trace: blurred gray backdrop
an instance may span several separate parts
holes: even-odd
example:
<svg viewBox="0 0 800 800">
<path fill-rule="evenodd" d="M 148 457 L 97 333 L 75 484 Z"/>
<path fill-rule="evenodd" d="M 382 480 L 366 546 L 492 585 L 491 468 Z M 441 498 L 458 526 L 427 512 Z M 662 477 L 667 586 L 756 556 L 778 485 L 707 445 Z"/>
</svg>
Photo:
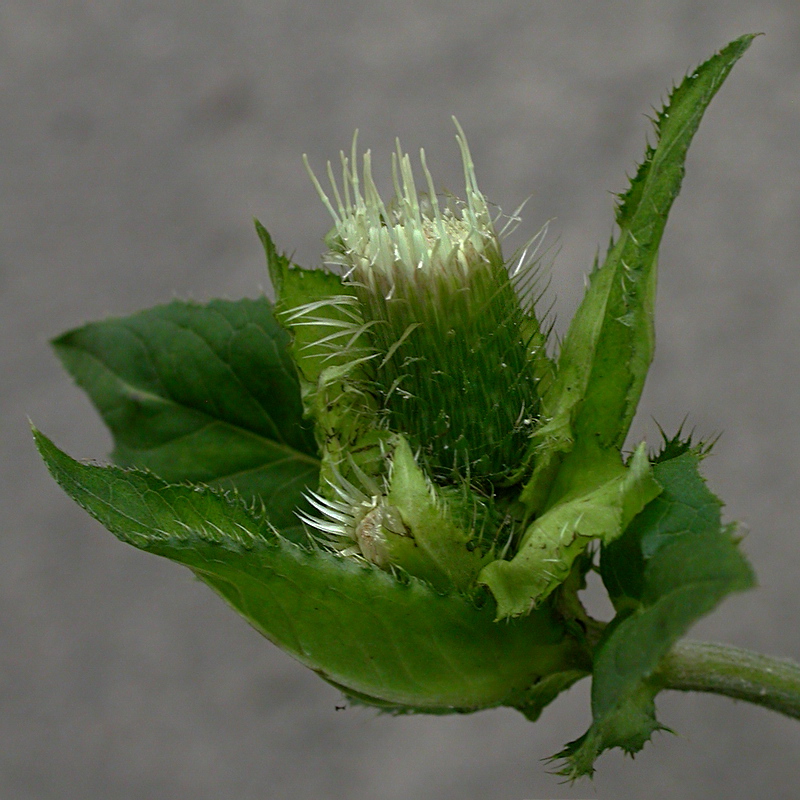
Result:
<svg viewBox="0 0 800 800">
<path fill-rule="evenodd" d="M 237 298 L 270 291 L 252 217 L 260 217 L 280 246 L 305 265 L 318 265 L 329 221 L 300 164 L 304 151 L 318 170 L 348 144 L 355 127 L 384 173 L 395 135 L 411 153 L 424 145 L 438 183 L 459 192 L 462 182 L 451 114 L 467 129 L 483 191 L 509 212 L 530 194 L 520 239 L 551 219 L 550 243 L 560 247 L 551 286 L 562 331 L 582 292 L 584 274 L 611 233 L 613 197 L 641 157 L 652 111 L 673 81 L 738 34 L 764 30 L 712 104 L 690 154 L 684 191 L 676 204 L 661 252 L 657 355 L 632 437 L 657 439 L 656 420 L 670 432 L 685 418 L 701 435 L 724 433 L 706 467 L 712 487 L 727 501 L 727 515 L 748 525 L 745 543 L 762 588 L 729 600 L 692 635 L 799 658 L 800 272 L 800 8 L 796 0 L 697 3 L 681 0 L 414 1 L 186 0 L 3 0 L 0 12 L 0 282 L 2 365 L 2 556 L 0 560 L 0 798 L 74 799 L 429 798 L 796 798 L 800 789 L 800 724 L 721 698 L 671 693 L 658 698 L 661 717 L 678 735 L 660 734 L 633 762 L 615 752 L 602 757 L 594 784 L 560 785 L 540 760 L 583 732 L 589 720 L 587 683 L 555 703 L 535 726 L 505 709 L 462 718 L 388 718 L 360 708 L 337 711 L 338 693 L 266 642 L 183 569 L 120 545 L 60 492 L 37 459 L 27 431 L 27 416 L 76 457 L 104 457 L 111 442 L 88 403 L 61 370 L 46 341 L 68 327 L 177 298 Z"/>
</svg>

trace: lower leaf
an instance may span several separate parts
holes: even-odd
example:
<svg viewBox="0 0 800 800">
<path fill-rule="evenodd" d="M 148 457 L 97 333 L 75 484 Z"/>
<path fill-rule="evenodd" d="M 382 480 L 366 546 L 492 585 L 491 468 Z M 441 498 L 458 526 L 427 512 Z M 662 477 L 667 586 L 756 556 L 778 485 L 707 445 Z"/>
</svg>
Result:
<svg viewBox="0 0 800 800">
<path fill-rule="evenodd" d="M 690 451 L 655 466 L 654 472 L 664 491 L 636 517 L 622 537 L 604 551 L 603 557 L 611 560 L 614 570 L 607 564 L 603 574 L 620 610 L 595 651 L 592 690 L 593 722 L 588 732 L 558 755 L 568 761 L 562 772 L 572 778 L 592 774 L 594 760 L 604 750 L 618 746 L 631 753 L 638 751 L 660 725 L 655 719 L 654 697 L 660 689 L 658 670 L 660 661 L 697 620 L 715 608 L 728 594 L 753 587 L 755 581 L 751 568 L 739 550 L 732 526 L 721 525 L 718 500 L 707 490 L 698 472 L 698 457 Z"/>
<path fill-rule="evenodd" d="M 397 709 L 439 712 L 472 710 L 517 702 L 533 684 L 556 672 L 587 669 L 587 654 L 549 608 L 542 608 L 523 619 L 496 625 L 493 604 L 485 593 L 474 600 L 457 594 L 441 595 L 419 579 L 393 576 L 369 564 L 291 543 L 278 533 L 265 514 L 245 505 L 238 498 L 201 485 L 170 485 L 150 473 L 77 463 L 36 431 L 36 443 L 50 471 L 67 493 L 122 541 L 185 565 L 216 591 L 266 637 L 345 692 Z"/>
</svg>

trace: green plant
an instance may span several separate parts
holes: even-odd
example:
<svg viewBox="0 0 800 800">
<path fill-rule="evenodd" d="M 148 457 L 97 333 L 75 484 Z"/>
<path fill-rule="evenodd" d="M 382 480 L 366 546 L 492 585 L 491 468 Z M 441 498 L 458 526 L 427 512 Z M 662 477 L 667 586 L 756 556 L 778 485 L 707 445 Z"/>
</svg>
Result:
<svg viewBox="0 0 800 800">
<path fill-rule="evenodd" d="M 560 692 L 591 674 L 593 722 L 587 733 L 559 754 L 570 777 L 592 773 L 595 758 L 610 746 L 636 752 L 658 727 L 653 698 L 664 688 L 720 692 L 800 718 L 800 667 L 718 645 L 679 642 L 690 626 L 730 593 L 751 588 L 754 575 L 740 551 L 734 526 L 721 523 L 721 502 L 707 489 L 698 468 L 709 446 L 679 432 L 649 452 L 643 442 L 630 453 L 622 451 L 653 354 L 657 252 L 668 213 L 682 181 L 685 155 L 706 107 L 753 37 L 733 41 L 680 83 L 654 121 L 655 140 L 615 210 L 618 230 L 559 348 L 537 315 L 538 235 L 508 262 L 502 253 L 500 224 L 478 188 L 465 135 L 457 132 L 465 173 L 465 200 L 440 197 L 421 153 L 426 192 L 418 193 L 409 157 L 398 148 L 393 164 L 395 198 L 386 205 L 373 184 L 369 152 L 358 169 L 355 140 L 338 183 L 328 166 L 331 199 L 311 175 L 336 224 L 326 239 L 333 270 L 301 270 L 280 253 L 258 223 L 277 300 L 175 302 L 121 319 L 105 320 L 68 332 L 53 342 L 62 363 L 90 397 L 114 435 L 113 466 L 77 463 L 36 430 L 36 443 L 51 473 L 68 494 L 124 542 L 184 564 L 273 641 L 354 700 L 395 712 L 452 713 L 511 705 L 533 721 Z M 598 570 L 617 614 L 608 624 L 589 617 L 579 599 L 589 570 Z"/>
</svg>

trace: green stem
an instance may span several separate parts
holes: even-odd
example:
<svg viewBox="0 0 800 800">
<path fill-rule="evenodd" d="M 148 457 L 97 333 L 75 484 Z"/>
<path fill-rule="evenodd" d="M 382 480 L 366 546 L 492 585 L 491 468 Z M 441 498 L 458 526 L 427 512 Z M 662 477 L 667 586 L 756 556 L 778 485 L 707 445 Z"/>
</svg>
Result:
<svg viewBox="0 0 800 800">
<path fill-rule="evenodd" d="M 754 703 L 800 720 L 800 665 L 791 661 L 767 656 L 731 646 L 706 642 L 684 641 L 678 643 L 663 660 L 657 676 L 664 688 L 685 691 L 711 692 Z"/>
</svg>

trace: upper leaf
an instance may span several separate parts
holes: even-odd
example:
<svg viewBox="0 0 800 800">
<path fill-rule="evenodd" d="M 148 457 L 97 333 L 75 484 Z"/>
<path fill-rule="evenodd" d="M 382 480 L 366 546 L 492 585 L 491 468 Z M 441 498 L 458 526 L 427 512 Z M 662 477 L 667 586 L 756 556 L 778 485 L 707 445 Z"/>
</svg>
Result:
<svg viewBox="0 0 800 800">
<path fill-rule="evenodd" d="M 687 77 L 672 94 L 655 121 L 656 145 L 649 148 L 630 189 L 623 197 L 616 215 L 620 233 L 602 268 L 595 273 L 585 301 L 591 305 L 594 293 L 603 299 L 602 327 L 597 331 L 578 312 L 567 336 L 562 357 L 571 369 L 576 361 L 589 361 L 591 367 L 581 406 L 574 424 L 576 436 L 592 435 L 608 446 L 622 446 L 635 412 L 653 354 L 654 342 L 653 327 L 657 253 L 670 209 L 679 192 L 684 174 L 687 151 L 707 107 L 734 65 L 750 45 L 754 36 L 745 36 L 733 42 Z"/>
<path fill-rule="evenodd" d="M 573 448 L 574 442 L 588 438 L 601 447 L 616 448 L 622 447 L 635 412 L 654 351 L 654 312 L 657 254 L 670 208 L 681 187 L 687 150 L 707 107 L 732 68 L 751 43 L 753 35 L 738 38 L 684 79 L 655 120 L 656 145 L 649 147 L 629 190 L 622 195 L 616 218 L 621 232 L 609 251 L 603 266 L 593 271 L 587 292 L 573 319 L 561 349 L 556 380 L 543 400 L 545 424 L 532 442 L 536 450 L 537 468 L 522 497 L 536 511 L 545 503 L 553 469 L 548 465 Z"/>
<path fill-rule="evenodd" d="M 94 322 L 60 336 L 52 343 L 63 364 L 89 396 L 114 436 L 115 446 L 112 456 L 118 464 L 151 470 L 168 481 L 195 481 L 238 490 L 243 496 L 260 498 L 270 509 L 271 518 L 278 527 L 297 526 L 294 510 L 307 486 L 315 486 L 319 466 L 311 430 L 303 420 L 297 375 L 288 353 L 288 336 L 275 321 L 268 299 L 229 301 L 216 300 L 204 305 L 177 301 L 126 317 Z"/>
<path fill-rule="evenodd" d="M 408 577 L 403 581 L 365 562 L 341 557 L 325 551 L 301 547 L 278 535 L 261 512 L 245 506 L 240 500 L 204 486 L 169 485 L 153 474 L 76 462 L 53 445 L 46 437 L 35 431 L 37 445 L 52 475 L 70 496 L 124 542 L 183 564 L 219 593 L 260 632 L 318 674 L 348 692 L 383 705 L 421 711 L 466 711 L 524 700 L 529 687 L 552 672 L 585 670 L 586 657 L 550 609 L 542 609 L 523 620 L 495 625 L 491 602 L 479 605 L 459 595 L 443 596 L 421 581 Z"/>
</svg>

